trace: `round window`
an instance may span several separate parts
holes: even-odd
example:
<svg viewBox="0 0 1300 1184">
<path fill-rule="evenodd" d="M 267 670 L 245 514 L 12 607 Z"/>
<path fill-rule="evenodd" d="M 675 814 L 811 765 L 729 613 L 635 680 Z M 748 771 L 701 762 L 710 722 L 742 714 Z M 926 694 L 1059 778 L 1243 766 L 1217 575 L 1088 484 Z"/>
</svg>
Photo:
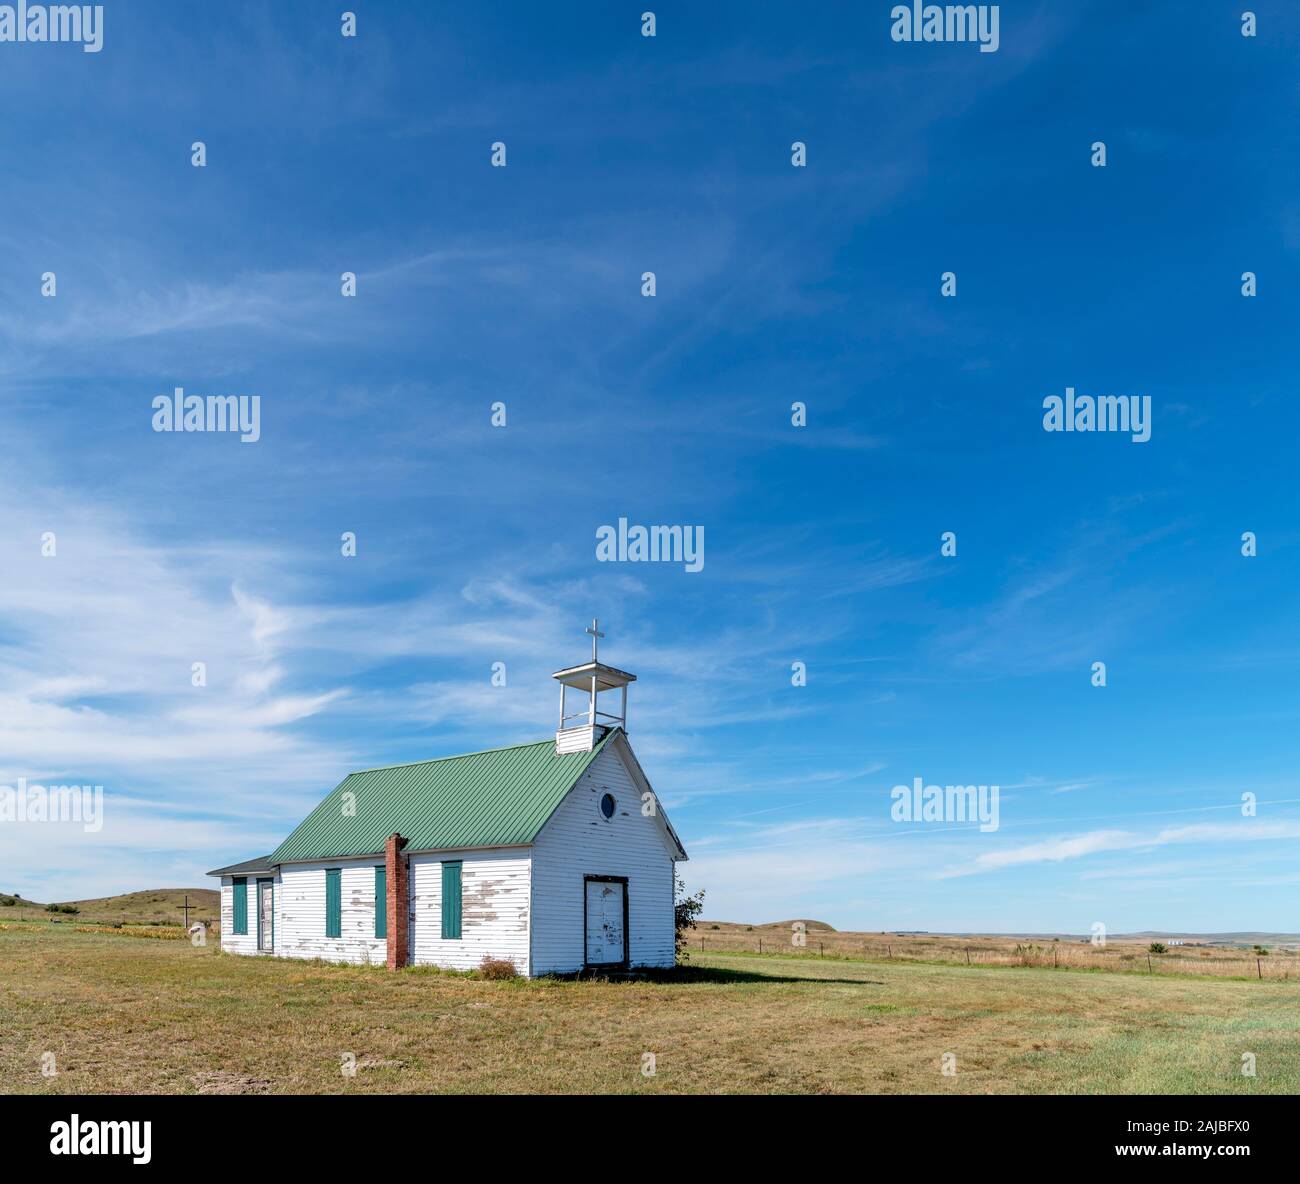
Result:
<svg viewBox="0 0 1300 1184">
<path fill-rule="evenodd" d="M 612 819 L 616 809 L 616 800 L 612 794 L 606 792 L 601 797 L 599 801 L 599 806 L 602 816 L 607 820 Z"/>
</svg>

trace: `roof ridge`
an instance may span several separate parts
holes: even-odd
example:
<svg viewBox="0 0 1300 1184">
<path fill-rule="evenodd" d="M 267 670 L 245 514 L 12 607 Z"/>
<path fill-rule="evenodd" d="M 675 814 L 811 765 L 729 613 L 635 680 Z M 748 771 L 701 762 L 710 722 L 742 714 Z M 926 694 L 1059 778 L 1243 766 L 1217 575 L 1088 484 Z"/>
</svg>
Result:
<svg viewBox="0 0 1300 1184">
<path fill-rule="evenodd" d="M 355 770 L 347 774 L 344 779 L 365 773 L 412 767 L 492 753 L 509 751 L 520 748 L 533 747 L 554 741 L 542 740 L 473 751 L 414 761 L 403 762 L 386 766 L 378 766 Z"/>
<path fill-rule="evenodd" d="M 506 752 L 521 748 L 528 748 L 554 744 L 555 740 L 552 738 L 497 747 L 415 761 L 403 762 L 387 766 L 379 766 L 351 771 L 344 779 L 367 773 L 412 767 L 498 752 Z M 611 727 L 607 734 L 622 730 L 617 727 Z"/>
</svg>

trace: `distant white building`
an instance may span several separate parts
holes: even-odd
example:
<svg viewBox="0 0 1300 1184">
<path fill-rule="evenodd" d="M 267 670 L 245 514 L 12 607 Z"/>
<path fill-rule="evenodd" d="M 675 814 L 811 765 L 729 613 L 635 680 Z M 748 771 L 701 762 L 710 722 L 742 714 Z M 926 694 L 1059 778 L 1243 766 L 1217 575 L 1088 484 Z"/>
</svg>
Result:
<svg viewBox="0 0 1300 1184">
<path fill-rule="evenodd" d="M 634 754 L 626 733 L 627 688 L 636 676 L 598 662 L 594 621 L 592 662 L 556 672 L 560 688 L 560 722 L 553 740 L 354 773 L 345 778 L 271 854 L 214 871 L 221 884 L 221 948 L 227 952 L 389 965 L 428 964 L 459 969 L 475 968 L 485 956 L 512 961 L 520 973 L 532 976 L 596 968 L 669 967 L 675 962 L 674 893 L 675 863 L 688 857 Z M 599 710 L 600 694 L 620 696 L 618 714 Z M 567 692 L 586 696 L 579 711 L 567 713 Z"/>
</svg>

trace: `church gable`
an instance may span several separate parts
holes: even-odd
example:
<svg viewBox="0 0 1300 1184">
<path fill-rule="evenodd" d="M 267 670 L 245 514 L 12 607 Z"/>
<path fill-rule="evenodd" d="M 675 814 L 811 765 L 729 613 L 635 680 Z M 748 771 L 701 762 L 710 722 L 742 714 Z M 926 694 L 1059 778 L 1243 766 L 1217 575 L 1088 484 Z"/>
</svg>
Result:
<svg viewBox="0 0 1300 1184">
<path fill-rule="evenodd" d="M 619 731 L 583 774 L 533 844 L 531 965 L 534 973 L 567 973 L 598 965 L 671 966 L 675 960 L 674 893 L 674 860 L 686 857 L 644 778 L 623 734 Z"/>
<path fill-rule="evenodd" d="M 539 833 L 535 842 L 541 846 L 553 828 L 586 829 L 594 836 L 603 836 L 616 822 L 620 827 L 634 829 L 640 840 L 653 833 L 671 860 L 684 860 L 688 857 L 662 806 L 636 758 L 626 734 L 619 730 L 609 734 L 596 757 L 582 774 Z"/>
</svg>

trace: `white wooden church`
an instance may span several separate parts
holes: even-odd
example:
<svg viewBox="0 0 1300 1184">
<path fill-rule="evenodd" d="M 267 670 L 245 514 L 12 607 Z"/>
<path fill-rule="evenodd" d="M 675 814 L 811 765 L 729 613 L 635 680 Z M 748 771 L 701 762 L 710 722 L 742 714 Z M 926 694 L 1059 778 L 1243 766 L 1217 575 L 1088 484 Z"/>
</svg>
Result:
<svg viewBox="0 0 1300 1184">
<path fill-rule="evenodd" d="M 675 863 L 688 857 L 632 750 L 626 731 L 628 686 L 636 676 L 598 661 L 598 625 L 592 622 L 592 661 L 554 673 L 560 687 L 559 727 L 552 740 L 351 773 L 268 856 L 211 871 L 221 882 L 221 946 L 224 952 L 331 960 L 472 969 L 488 956 L 511 961 L 520 973 L 531 976 L 605 968 L 670 967 L 675 961 L 674 902 Z M 575 692 L 580 706 L 569 713 L 569 693 Z M 618 713 L 601 709 L 617 695 Z"/>
</svg>

